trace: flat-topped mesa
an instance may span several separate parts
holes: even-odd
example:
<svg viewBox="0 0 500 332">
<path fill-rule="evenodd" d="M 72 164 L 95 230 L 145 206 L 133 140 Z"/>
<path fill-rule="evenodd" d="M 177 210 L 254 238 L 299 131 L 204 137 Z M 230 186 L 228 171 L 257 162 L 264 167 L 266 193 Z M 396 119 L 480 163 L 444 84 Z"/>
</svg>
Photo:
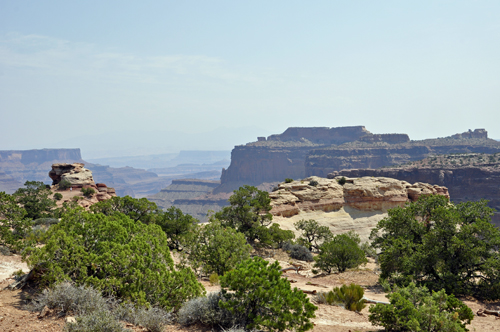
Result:
<svg viewBox="0 0 500 332">
<path fill-rule="evenodd" d="M 73 187 L 91 186 L 95 187 L 95 183 L 93 179 L 92 172 L 88 169 L 84 168 L 84 163 L 58 163 L 52 165 L 52 169 L 49 173 L 49 176 L 53 181 L 52 185 L 56 185 L 63 181 L 67 182 Z"/>
<path fill-rule="evenodd" d="M 366 135 L 372 135 L 364 126 L 352 126 L 350 127 L 291 127 L 281 134 L 272 135 L 267 138 L 267 141 L 283 141 L 281 142 L 306 140 L 315 144 L 341 144 L 347 142 L 354 141 Z M 258 141 L 264 141 L 261 137 Z"/>
<path fill-rule="evenodd" d="M 276 216 L 290 217 L 305 211 L 322 211 L 327 212 L 336 211 L 346 206 L 363 211 L 378 211 L 385 212 L 389 209 L 417 200 L 421 195 L 437 194 L 449 197 L 448 188 L 419 182 L 413 184 L 395 179 L 382 177 L 345 178 L 345 184 L 341 185 L 338 181 L 341 177 L 330 179 L 313 176 L 304 179 L 287 183 L 280 183 L 277 190 L 269 194 L 271 199 L 272 214 Z"/>
<path fill-rule="evenodd" d="M 458 139 L 470 139 L 474 138 L 481 139 L 486 139 L 488 138 L 488 134 L 486 130 L 484 129 L 476 129 L 473 131 L 471 131 L 470 128 L 467 132 L 461 133 L 456 134 L 451 136 L 451 138 Z"/>
</svg>

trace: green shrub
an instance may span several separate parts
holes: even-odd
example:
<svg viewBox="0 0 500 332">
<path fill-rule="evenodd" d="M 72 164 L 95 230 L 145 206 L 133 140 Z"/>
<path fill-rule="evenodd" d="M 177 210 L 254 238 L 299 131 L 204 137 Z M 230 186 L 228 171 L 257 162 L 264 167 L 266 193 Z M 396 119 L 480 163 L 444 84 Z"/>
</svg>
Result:
<svg viewBox="0 0 500 332">
<path fill-rule="evenodd" d="M 370 322 L 374 325 L 382 326 L 388 331 L 425 331 L 448 332 L 456 332 L 469 331 L 464 327 L 470 323 L 474 316 L 472 310 L 459 300 L 452 295 L 447 295 L 444 290 L 430 293 L 426 287 L 418 288 L 413 282 L 408 287 L 399 289 L 387 296 L 390 301 L 390 305 L 378 304 L 369 308 L 370 313 L 369 318 Z"/>
<path fill-rule="evenodd" d="M 343 305 L 345 309 L 352 311 L 360 312 L 366 305 L 363 299 L 364 291 L 362 287 L 353 283 L 352 282 L 349 286 L 343 285 L 339 288 L 339 287 L 334 288 L 331 292 L 327 298 L 331 299 L 332 303 L 335 303 Z"/>
<path fill-rule="evenodd" d="M 250 257 L 251 246 L 247 244 L 244 235 L 231 228 L 225 228 L 217 221 L 211 221 L 213 222 L 197 227 L 193 232 L 190 237 L 186 239 L 184 246 L 184 251 L 191 266 L 201 275 L 208 276 L 213 273 L 221 275 L 232 269 L 241 262 Z"/>
<path fill-rule="evenodd" d="M 285 181 L 285 183 L 290 183 L 294 181 L 292 178 L 286 178 Z"/>
<path fill-rule="evenodd" d="M 19 188 L 12 196 L 16 199 L 17 203 L 26 210 L 26 217 L 29 219 L 34 219 L 52 216 L 52 211 L 56 204 L 50 197 L 52 194 L 51 190 L 43 182 L 37 181 L 26 181 L 23 188 Z"/>
<path fill-rule="evenodd" d="M 230 227 L 244 234 L 248 243 L 252 245 L 269 246 L 273 245 L 272 238 L 269 234 L 269 230 L 267 227 L 272 223 L 272 216 L 270 213 L 271 208 L 269 194 L 265 191 L 260 190 L 252 186 L 245 185 L 234 191 L 229 200 L 230 206 L 225 207 L 214 215 L 213 219 L 219 220 L 224 227 Z"/>
<path fill-rule="evenodd" d="M 320 254 L 314 258 L 316 262 L 314 266 L 330 274 L 335 269 L 341 273 L 344 272 L 348 268 L 354 268 L 362 264 L 367 262 L 364 251 L 359 246 L 359 237 L 353 232 L 337 235 L 330 241 L 323 244 L 320 248 Z"/>
<path fill-rule="evenodd" d="M 343 186 L 346 182 L 346 179 L 343 175 L 341 178 L 337 179 L 337 183 Z"/>
<path fill-rule="evenodd" d="M 92 188 L 82 188 L 81 191 L 85 197 L 89 198 L 93 195 L 95 194 L 95 190 Z"/>
<path fill-rule="evenodd" d="M 309 319 L 315 317 L 314 311 L 318 308 L 310 303 L 306 295 L 295 287 L 292 291 L 289 281 L 281 277 L 280 265 L 277 261 L 272 264 L 258 257 L 245 261 L 232 270 L 226 273 L 221 279 L 222 294 L 225 300 L 220 302 L 220 306 L 239 316 L 241 326 L 248 330 L 259 329 L 271 331 L 280 331 L 289 330 L 304 331 L 314 328 Z"/>
<path fill-rule="evenodd" d="M 19 206 L 15 197 L 4 192 L 0 192 L 0 248 L 5 252 L 15 251 L 19 250 L 30 243 L 26 243 L 25 237 L 31 232 L 31 222 L 26 219 L 27 212 L 24 208 Z"/>
<path fill-rule="evenodd" d="M 314 180 L 311 180 L 309 183 L 310 186 L 317 186 L 319 184 L 318 181 Z"/>
<path fill-rule="evenodd" d="M 285 242 L 289 242 L 295 238 L 295 235 L 293 231 L 289 230 L 284 230 L 280 228 L 279 224 L 275 223 L 274 223 L 266 230 L 266 234 L 261 235 L 261 239 L 265 239 L 266 242 L 271 242 L 273 247 L 277 247 L 278 248 L 282 246 Z M 266 240 L 268 237 L 270 239 Z"/>
<path fill-rule="evenodd" d="M 91 206 L 90 210 L 95 213 L 101 213 L 109 216 L 118 213 L 122 213 L 126 215 L 131 219 L 135 221 L 140 221 L 146 224 L 154 223 L 160 214 L 160 210 L 154 202 L 152 202 L 145 198 L 136 199 L 129 196 L 123 197 L 113 197 L 110 199 L 99 202 Z"/>
<path fill-rule="evenodd" d="M 219 283 L 219 275 L 216 273 L 212 273 L 209 278 L 209 281 L 211 285 L 218 285 Z"/>
<path fill-rule="evenodd" d="M 64 179 L 60 181 L 58 187 L 61 190 L 65 190 L 70 188 L 72 184 L 68 181 L 68 180 Z"/>
<path fill-rule="evenodd" d="M 157 214 L 157 217 L 155 221 L 156 224 L 160 225 L 160 226 L 167 236 L 170 249 L 175 249 L 180 250 L 185 237 L 191 233 L 194 229 L 198 222 L 199 221 L 188 214 L 185 214 L 178 208 L 171 206 L 167 211 Z"/>
<path fill-rule="evenodd" d="M 283 244 L 282 249 L 286 251 L 287 251 L 291 258 L 304 261 L 309 262 L 313 261 L 313 257 L 312 254 L 309 249 L 308 249 L 304 246 L 297 244 L 293 244 L 289 242 L 287 242 Z"/>
<path fill-rule="evenodd" d="M 55 193 L 53 196 L 53 198 L 57 201 L 61 200 L 63 197 L 61 193 Z"/>
<path fill-rule="evenodd" d="M 167 238 L 159 226 L 153 224 L 149 225 L 134 221 L 121 213 L 108 216 L 86 212 L 82 209 L 74 209 L 65 214 L 59 223 L 50 227 L 47 232 L 45 246 L 24 251 L 29 267 L 34 268 L 39 277 L 38 281 L 43 285 L 51 286 L 62 281 L 72 280 L 78 285 L 90 285 L 101 291 L 107 296 L 114 296 L 133 301 L 139 305 L 158 304 L 167 309 L 177 308 L 188 299 L 201 295 L 204 290 L 190 269 L 175 269 L 167 243 Z"/>
</svg>

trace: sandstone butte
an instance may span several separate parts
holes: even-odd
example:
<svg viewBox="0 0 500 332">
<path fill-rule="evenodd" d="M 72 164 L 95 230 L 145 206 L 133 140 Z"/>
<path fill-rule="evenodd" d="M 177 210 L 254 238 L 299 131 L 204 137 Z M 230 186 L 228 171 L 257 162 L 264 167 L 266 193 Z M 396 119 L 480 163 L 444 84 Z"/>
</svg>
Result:
<svg viewBox="0 0 500 332">
<path fill-rule="evenodd" d="M 376 226 L 377 222 L 387 216 L 387 210 L 398 206 L 403 206 L 408 202 L 416 201 L 422 195 L 437 194 L 450 198 L 447 187 L 418 182 L 413 184 L 392 178 L 376 177 L 346 178 L 346 184 L 340 185 L 337 180 L 342 177 L 330 179 L 313 176 L 302 180 L 298 180 L 288 183 L 280 183 L 275 191 L 270 193 L 273 221 L 278 223 L 284 229 L 293 230 L 298 235 L 293 224 L 302 219 L 313 219 L 322 225 L 328 226 L 334 234 L 338 234 L 353 230 L 357 232 L 363 241 L 367 241 L 372 228 Z M 311 185 L 310 182 L 317 182 L 317 185 Z"/>
<path fill-rule="evenodd" d="M 51 189 L 54 193 L 58 192 L 62 194 L 63 198 L 59 203 L 68 202 L 75 197 L 82 197 L 76 201 L 80 206 L 87 208 L 100 201 L 104 201 L 116 196 L 115 189 L 107 187 L 107 185 L 103 183 L 95 183 L 93 178 L 92 171 L 85 168 L 83 163 L 57 163 L 52 165 L 52 169 L 49 173 L 49 177 L 53 180 Z M 95 194 L 88 198 L 83 196 L 81 192 L 81 188 L 91 188 L 95 190 Z M 63 181 L 69 182 L 69 187 L 66 189 L 61 189 L 59 184 Z"/>
</svg>

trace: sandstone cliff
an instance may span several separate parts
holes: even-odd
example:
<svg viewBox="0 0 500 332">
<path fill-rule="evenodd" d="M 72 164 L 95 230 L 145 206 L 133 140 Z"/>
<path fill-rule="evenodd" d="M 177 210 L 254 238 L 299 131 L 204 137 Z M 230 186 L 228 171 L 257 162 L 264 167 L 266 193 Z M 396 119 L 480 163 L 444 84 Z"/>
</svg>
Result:
<svg viewBox="0 0 500 332">
<path fill-rule="evenodd" d="M 316 149 L 361 140 L 369 142 L 381 142 L 389 144 L 405 142 L 409 140 L 407 134 L 391 134 L 375 135 L 371 133 L 363 126 L 354 126 L 352 127 L 338 127 L 334 128 L 322 127 L 300 128 L 289 128 L 282 134 L 269 136 L 267 139 L 262 137 L 256 142 L 249 143 L 243 146 L 236 146 L 231 153 L 231 163 L 227 170 L 223 169 L 221 177 L 221 186 L 214 192 L 231 192 L 243 184 L 254 185 L 259 185 L 265 182 L 277 182 L 282 181 L 286 178 L 303 178 L 307 175 L 304 162 L 310 151 Z"/>
<path fill-rule="evenodd" d="M 313 175 L 326 177 L 329 173 L 343 169 L 362 168 L 378 168 L 388 166 L 405 164 L 407 162 L 420 160 L 432 155 L 459 153 L 495 153 L 500 152 L 500 142 L 489 139 L 469 139 L 458 138 L 454 139 L 442 139 L 419 141 L 413 141 L 408 143 L 391 145 L 387 144 L 368 144 L 356 142 L 339 146 L 311 150 L 308 154 L 305 160 L 305 173 L 309 176 Z"/>
<path fill-rule="evenodd" d="M 412 184 L 408 182 L 386 177 L 347 177 L 345 185 L 340 185 L 337 180 L 341 177 L 332 180 L 313 176 L 302 180 L 279 184 L 277 190 L 270 194 L 272 209 L 273 221 L 278 223 L 282 228 L 296 231 L 292 224 L 302 219 L 314 219 L 321 224 L 329 227 L 335 235 L 352 230 L 360 234 L 363 241 L 367 241 L 372 228 L 376 225 L 378 221 L 387 216 L 387 210 L 418 199 L 421 195 L 436 194 L 443 195 L 450 198 L 446 187 L 419 182 Z"/>
</svg>

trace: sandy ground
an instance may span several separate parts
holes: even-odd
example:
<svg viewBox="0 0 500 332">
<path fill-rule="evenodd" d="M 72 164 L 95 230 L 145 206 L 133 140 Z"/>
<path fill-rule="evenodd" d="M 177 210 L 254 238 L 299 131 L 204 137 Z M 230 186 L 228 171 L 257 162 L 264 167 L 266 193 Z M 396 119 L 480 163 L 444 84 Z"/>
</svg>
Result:
<svg viewBox="0 0 500 332">
<path fill-rule="evenodd" d="M 14 291 L 2 290 L 13 281 L 9 274 L 20 269 L 28 271 L 26 264 L 22 262 L 20 256 L 0 256 L 0 331 L 5 332 L 16 331 L 26 331 L 35 332 L 39 331 L 62 332 L 65 324 L 65 318 L 52 313 L 43 318 L 39 318 L 37 313 L 32 313 L 25 309 L 25 305 L 34 295 L 32 290 Z M 339 286 L 353 282 L 365 287 L 365 296 L 371 299 L 382 301 L 387 301 L 385 294 L 377 283 L 378 278 L 376 265 L 373 261 L 358 269 L 339 274 L 333 274 L 325 276 L 315 276 L 310 270 L 312 264 L 291 260 L 280 251 L 270 251 L 268 260 L 278 260 L 283 269 L 299 262 L 303 265 L 305 270 L 299 272 L 291 271 L 284 272 L 284 276 L 292 282 L 292 287 L 305 290 L 327 291 Z M 312 319 L 315 325 L 313 332 L 355 332 L 379 331 L 383 329 L 371 325 L 368 320 L 368 306 L 359 313 L 350 312 L 340 307 L 321 304 L 317 305 L 316 318 Z M 482 317 L 476 316 L 469 327 L 469 331 L 500 331 L 500 320 L 493 316 Z M 499 310 L 500 302 L 487 303 L 469 299 L 464 301 L 475 313 L 481 308 L 487 308 L 493 310 Z M 211 329 L 201 326 L 182 327 L 178 325 L 168 325 L 164 331 L 206 332 Z M 219 285 L 211 285 L 208 281 L 200 280 L 208 292 L 215 292 L 220 290 Z M 129 324 L 125 326 L 134 331 L 144 331 L 144 329 Z M 314 301 L 314 295 L 308 295 L 311 301 Z M 317 285 L 308 284 L 313 283 Z"/>
</svg>

